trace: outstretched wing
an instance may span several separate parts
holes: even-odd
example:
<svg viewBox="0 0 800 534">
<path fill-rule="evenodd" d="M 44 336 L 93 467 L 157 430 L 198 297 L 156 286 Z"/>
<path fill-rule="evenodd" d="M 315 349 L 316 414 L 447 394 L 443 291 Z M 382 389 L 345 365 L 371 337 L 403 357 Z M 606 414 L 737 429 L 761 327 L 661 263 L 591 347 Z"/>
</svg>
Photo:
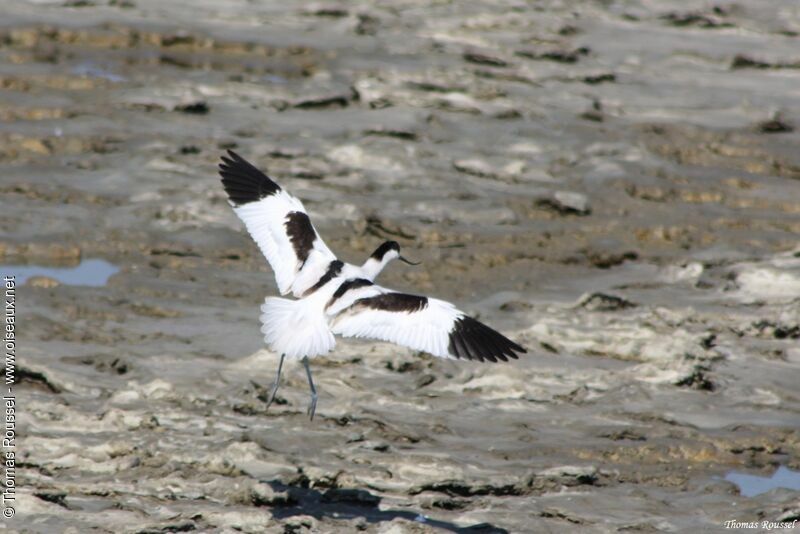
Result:
<svg viewBox="0 0 800 534">
<path fill-rule="evenodd" d="M 495 362 L 518 358 L 517 353 L 526 353 L 524 348 L 486 325 L 466 315 L 449 302 L 423 296 L 400 293 L 374 285 L 367 280 L 356 279 L 343 282 L 329 302 L 326 311 L 331 318 L 331 329 L 333 333 L 348 337 L 373 338 L 395 343 L 440 357 Z"/>
<path fill-rule="evenodd" d="M 317 288 L 316 284 L 325 276 L 333 277 L 340 271 L 343 265 L 319 237 L 310 220 L 301 201 L 285 191 L 267 176 L 233 151 L 228 150 L 228 157 L 223 156 L 219 168 L 223 185 L 235 212 L 243 222 L 274 271 L 280 294 L 292 293 L 298 298 L 308 291 Z"/>
</svg>

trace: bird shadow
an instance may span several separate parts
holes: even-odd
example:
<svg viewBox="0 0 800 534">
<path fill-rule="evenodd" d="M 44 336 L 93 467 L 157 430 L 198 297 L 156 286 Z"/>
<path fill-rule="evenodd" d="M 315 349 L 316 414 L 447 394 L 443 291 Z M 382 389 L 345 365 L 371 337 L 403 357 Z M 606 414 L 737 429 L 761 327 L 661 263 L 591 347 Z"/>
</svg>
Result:
<svg viewBox="0 0 800 534">
<path fill-rule="evenodd" d="M 332 488 L 321 491 L 308 487 L 301 483 L 295 485 L 273 480 L 265 481 L 274 491 L 287 495 L 285 499 L 273 501 L 267 504 L 274 519 L 280 520 L 302 515 L 311 516 L 318 520 L 328 519 L 347 520 L 362 518 L 368 523 L 372 524 L 391 521 L 398 518 L 405 519 L 453 533 L 509 534 L 507 530 L 488 523 L 481 523 L 463 527 L 451 522 L 431 518 L 410 510 L 380 510 L 379 505 L 382 498 L 362 489 L 348 489 Z"/>
</svg>

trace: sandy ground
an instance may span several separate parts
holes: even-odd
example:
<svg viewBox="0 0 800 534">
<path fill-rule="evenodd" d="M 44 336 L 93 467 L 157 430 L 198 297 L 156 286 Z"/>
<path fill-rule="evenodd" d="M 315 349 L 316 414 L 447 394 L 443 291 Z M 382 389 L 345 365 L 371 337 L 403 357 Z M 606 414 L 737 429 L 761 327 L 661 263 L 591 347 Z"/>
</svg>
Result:
<svg viewBox="0 0 800 534">
<path fill-rule="evenodd" d="M 0 251 L 4 265 L 76 266 L 82 259 L 103 258 L 121 269 L 102 287 L 86 287 L 33 277 L 18 292 L 20 358 L 17 516 L 2 525 L 16 532 L 565 532 L 721 531 L 725 521 L 791 520 L 800 517 L 799 492 L 781 488 L 749 498 L 724 477 L 732 471 L 767 477 L 778 467 L 800 469 L 800 133 L 800 47 L 800 8 L 795 1 L 705 3 L 692 11 L 679 1 L 412 2 L 319 3 L 230 1 L 83 0 L 64 2 L 3 2 L 0 20 Z M 509 365 L 446 362 L 382 343 L 340 341 L 334 354 L 312 362 L 320 396 L 317 419 L 306 419 L 307 389 L 301 366 L 288 366 L 278 404 L 266 412 L 264 399 L 278 362 L 259 339 L 258 303 L 276 291 L 269 269 L 225 201 L 214 166 L 225 148 L 235 148 L 304 200 L 329 246 L 345 260 L 359 262 L 385 238 L 397 239 L 420 267 L 393 265 L 380 279 L 387 286 L 447 298 L 529 347 L 529 355 Z"/>
</svg>

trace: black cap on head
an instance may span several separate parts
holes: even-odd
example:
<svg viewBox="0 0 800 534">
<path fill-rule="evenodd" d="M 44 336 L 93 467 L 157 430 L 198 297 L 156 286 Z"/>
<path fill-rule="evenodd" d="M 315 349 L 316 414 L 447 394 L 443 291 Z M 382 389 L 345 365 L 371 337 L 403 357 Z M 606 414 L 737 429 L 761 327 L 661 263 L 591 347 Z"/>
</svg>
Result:
<svg viewBox="0 0 800 534">
<path fill-rule="evenodd" d="M 399 244 L 395 241 L 387 241 L 382 244 L 372 253 L 371 257 L 379 261 L 390 251 L 393 250 L 399 253 L 400 248 Z"/>
</svg>

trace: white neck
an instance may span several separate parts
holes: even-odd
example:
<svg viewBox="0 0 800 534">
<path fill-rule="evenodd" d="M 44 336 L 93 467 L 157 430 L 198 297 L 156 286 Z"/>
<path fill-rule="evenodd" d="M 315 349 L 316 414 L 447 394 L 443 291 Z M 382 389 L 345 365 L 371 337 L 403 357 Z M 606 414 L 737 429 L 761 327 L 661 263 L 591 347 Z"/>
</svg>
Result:
<svg viewBox="0 0 800 534">
<path fill-rule="evenodd" d="M 389 262 L 393 259 L 390 254 L 386 254 L 380 261 L 370 257 L 361 267 L 362 273 L 365 278 L 371 281 L 374 281 L 375 277 L 382 271 Z"/>
</svg>

